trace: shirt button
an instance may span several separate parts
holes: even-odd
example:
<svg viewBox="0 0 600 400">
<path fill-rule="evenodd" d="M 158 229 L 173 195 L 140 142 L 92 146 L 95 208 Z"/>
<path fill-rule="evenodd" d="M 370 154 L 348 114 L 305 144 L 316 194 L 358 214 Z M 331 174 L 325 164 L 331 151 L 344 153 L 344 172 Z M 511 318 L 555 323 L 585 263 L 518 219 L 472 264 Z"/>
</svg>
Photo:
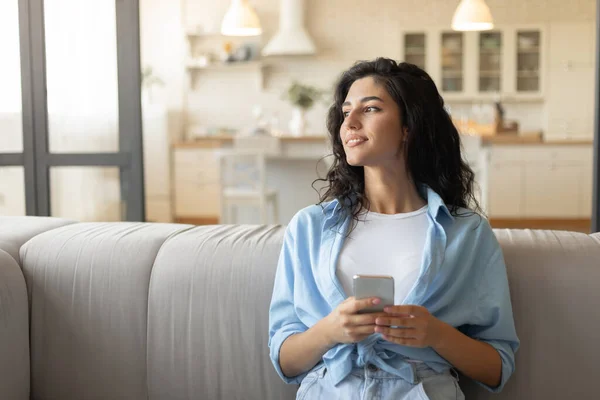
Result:
<svg viewBox="0 0 600 400">
<path fill-rule="evenodd" d="M 368 364 L 368 367 L 367 367 L 369 371 L 373 372 L 377 372 L 379 370 L 376 366 L 372 364 Z"/>
</svg>

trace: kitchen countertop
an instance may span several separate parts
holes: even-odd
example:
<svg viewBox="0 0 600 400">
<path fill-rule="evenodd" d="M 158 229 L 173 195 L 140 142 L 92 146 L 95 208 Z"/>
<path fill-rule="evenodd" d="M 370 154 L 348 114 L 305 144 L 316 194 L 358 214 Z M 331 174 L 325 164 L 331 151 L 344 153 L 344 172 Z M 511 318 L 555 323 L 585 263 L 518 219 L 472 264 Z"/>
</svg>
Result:
<svg viewBox="0 0 600 400">
<path fill-rule="evenodd" d="M 219 147 L 223 144 L 228 144 L 233 142 L 233 135 L 216 135 L 214 136 L 210 136 L 198 138 L 192 140 L 177 142 L 172 145 L 173 148 L 212 148 Z M 326 141 L 329 139 L 325 136 L 312 135 L 308 136 L 281 136 L 278 138 L 284 142 L 302 143 L 307 142 L 312 143 L 322 141 Z"/>
<path fill-rule="evenodd" d="M 499 134 L 492 136 L 482 136 L 483 143 L 487 145 L 592 145 L 594 140 L 574 139 L 554 140 L 544 141 L 541 130 L 537 132 L 523 132 L 519 134 Z M 192 140 L 173 143 L 172 148 L 177 149 L 202 148 L 218 148 L 225 144 L 230 144 L 233 140 L 233 136 L 229 135 L 222 135 L 218 136 L 210 136 L 199 138 Z M 299 143 L 306 142 L 311 143 L 323 141 L 324 143 L 329 138 L 325 136 L 312 135 L 299 137 L 293 136 L 281 136 L 280 140 L 287 143 Z"/>
</svg>

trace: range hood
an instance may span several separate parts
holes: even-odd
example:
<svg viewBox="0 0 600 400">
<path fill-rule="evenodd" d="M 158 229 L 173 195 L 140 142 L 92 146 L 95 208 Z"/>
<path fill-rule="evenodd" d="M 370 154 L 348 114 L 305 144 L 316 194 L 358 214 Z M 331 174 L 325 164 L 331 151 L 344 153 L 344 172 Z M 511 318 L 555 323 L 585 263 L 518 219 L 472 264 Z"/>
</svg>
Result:
<svg viewBox="0 0 600 400">
<path fill-rule="evenodd" d="M 263 56 L 280 55 L 310 55 L 315 53 L 316 49 L 314 44 L 304 27 L 304 22 L 305 0 L 281 0 L 279 30 L 262 51 Z"/>
</svg>

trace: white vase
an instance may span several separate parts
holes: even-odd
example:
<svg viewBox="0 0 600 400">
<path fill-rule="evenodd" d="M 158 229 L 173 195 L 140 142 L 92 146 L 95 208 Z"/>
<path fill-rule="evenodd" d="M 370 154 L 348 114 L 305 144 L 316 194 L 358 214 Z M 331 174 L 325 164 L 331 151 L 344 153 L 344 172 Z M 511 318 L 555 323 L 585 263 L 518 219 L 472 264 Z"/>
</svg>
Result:
<svg viewBox="0 0 600 400">
<path fill-rule="evenodd" d="M 305 109 L 298 107 L 294 107 L 292 113 L 292 118 L 289 124 L 289 128 L 291 135 L 296 136 L 303 136 L 305 133 L 306 126 L 305 113 Z"/>
</svg>

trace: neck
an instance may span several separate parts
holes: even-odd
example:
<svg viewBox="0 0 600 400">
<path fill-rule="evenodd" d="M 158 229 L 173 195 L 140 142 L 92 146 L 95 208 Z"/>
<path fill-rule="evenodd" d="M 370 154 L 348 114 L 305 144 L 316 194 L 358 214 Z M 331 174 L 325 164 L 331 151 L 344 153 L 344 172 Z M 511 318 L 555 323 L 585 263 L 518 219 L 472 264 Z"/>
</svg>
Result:
<svg viewBox="0 0 600 400">
<path fill-rule="evenodd" d="M 369 211 L 385 214 L 394 214 L 405 213 L 415 211 L 423 207 L 426 203 L 419 194 L 416 186 L 407 172 L 405 168 L 387 168 L 386 167 L 364 167 L 365 189 L 365 195 L 369 202 Z"/>
</svg>

